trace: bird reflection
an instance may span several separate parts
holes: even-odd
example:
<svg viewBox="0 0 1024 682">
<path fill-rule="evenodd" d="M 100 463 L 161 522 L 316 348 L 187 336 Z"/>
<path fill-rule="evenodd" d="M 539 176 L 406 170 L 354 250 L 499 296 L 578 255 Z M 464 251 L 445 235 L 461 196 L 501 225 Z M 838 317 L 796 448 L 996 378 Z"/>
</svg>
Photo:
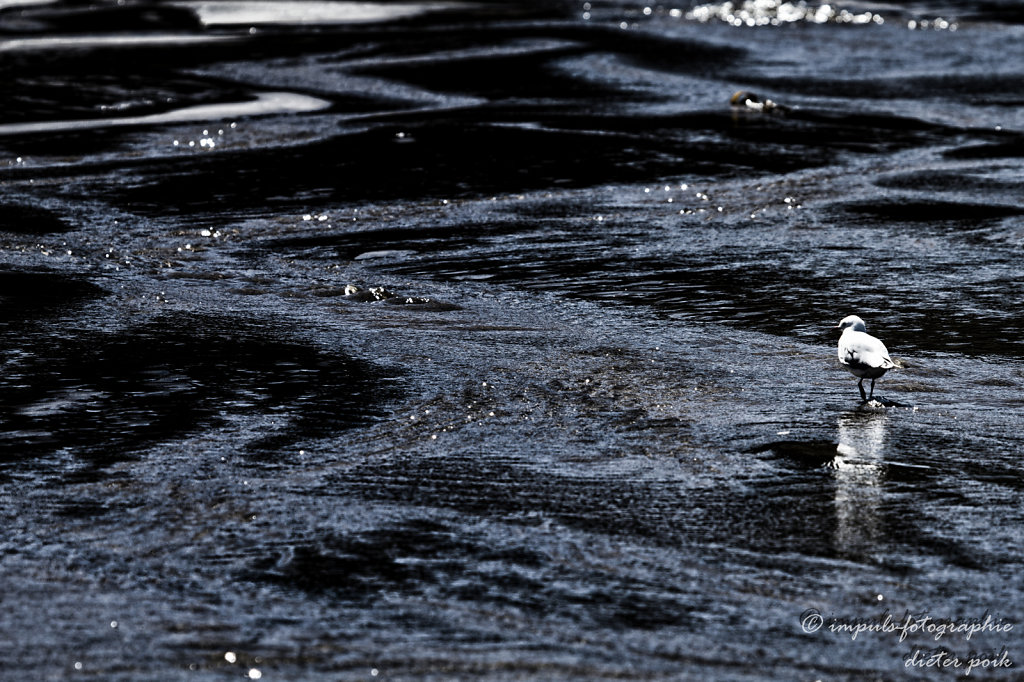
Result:
<svg viewBox="0 0 1024 682">
<path fill-rule="evenodd" d="M 835 541 L 836 549 L 842 554 L 854 557 L 862 557 L 866 554 L 879 551 L 878 544 L 884 531 L 880 513 L 884 467 L 884 455 L 887 437 L 888 417 L 885 411 L 867 410 L 856 410 L 840 415 L 838 422 L 838 444 L 834 467 L 836 484 L 834 502 L 837 520 Z"/>
</svg>

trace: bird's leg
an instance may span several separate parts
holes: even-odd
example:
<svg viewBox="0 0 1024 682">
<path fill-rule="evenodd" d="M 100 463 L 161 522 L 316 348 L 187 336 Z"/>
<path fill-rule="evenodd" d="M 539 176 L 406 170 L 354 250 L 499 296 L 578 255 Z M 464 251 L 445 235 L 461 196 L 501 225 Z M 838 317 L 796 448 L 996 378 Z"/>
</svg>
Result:
<svg viewBox="0 0 1024 682">
<path fill-rule="evenodd" d="M 858 383 L 858 386 L 862 400 L 866 402 L 867 398 L 865 392 L 863 388 L 863 379 L 862 377 Z"/>
<path fill-rule="evenodd" d="M 874 397 L 873 396 L 873 391 L 875 383 L 875 379 L 873 378 L 871 383 L 869 399 Z"/>
</svg>

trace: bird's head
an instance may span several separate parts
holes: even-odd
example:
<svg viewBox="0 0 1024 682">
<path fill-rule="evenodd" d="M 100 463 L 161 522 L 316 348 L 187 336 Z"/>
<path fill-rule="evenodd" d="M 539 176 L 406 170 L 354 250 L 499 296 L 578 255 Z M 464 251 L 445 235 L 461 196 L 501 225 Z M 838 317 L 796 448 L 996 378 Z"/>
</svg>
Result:
<svg viewBox="0 0 1024 682">
<path fill-rule="evenodd" d="M 856 331 L 866 332 L 866 325 L 862 319 L 855 315 L 851 315 L 846 317 L 834 328 L 844 330 L 851 328 Z"/>
</svg>

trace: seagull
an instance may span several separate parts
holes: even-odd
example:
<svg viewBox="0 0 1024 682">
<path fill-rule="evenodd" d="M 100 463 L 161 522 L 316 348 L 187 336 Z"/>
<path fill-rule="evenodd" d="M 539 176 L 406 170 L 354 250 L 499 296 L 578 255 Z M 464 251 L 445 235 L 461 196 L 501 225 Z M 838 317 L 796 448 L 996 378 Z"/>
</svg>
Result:
<svg viewBox="0 0 1024 682">
<path fill-rule="evenodd" d="M 844 366 L 855 376 L 860 377 L 858 385 L 862 399 L 866 402 L 872 398 L 875 380 L 885 374 L 886 370 L 899 366 L 890 357 L 886 348 L 880 340 L 866 333 L 866 326 L 862 319 L 854 314 L 843 319 L 835 328 L 843 331 L 838 343 L 838 356 L 840 363 Z M 866 396 L 862 385 L 865 378 L 871 378 L 870 395 Z"/>
</svg>

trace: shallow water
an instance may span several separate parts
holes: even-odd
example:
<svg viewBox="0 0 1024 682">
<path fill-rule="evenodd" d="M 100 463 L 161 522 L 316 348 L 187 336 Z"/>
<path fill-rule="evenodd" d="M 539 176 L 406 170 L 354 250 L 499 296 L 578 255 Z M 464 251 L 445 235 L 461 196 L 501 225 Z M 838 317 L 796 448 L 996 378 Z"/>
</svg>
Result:
<svg viewBox="0 0 1024 682">
<path fill-rule="evenodd" d="M 196 3 L 80 7 L 76 3 L 0 3 L 0 364 L 0 679 L 180 679 L 938 679 L 969 678 L 1015 679 L 1024 650 L 1022 571 L 1024 376 L 1019 309 L 1024 248 L 1021 15 L 1015 4 L 932 3 L 688 6 L 414 3 Z M 883 404 L 860 404 L 855 379 L 836 363 L 834 324 L 855 312 L 907 367 L 877 381 Z M 733 108 L 728 99 L 744 88 L 783 105 L 772 112 Z M 986 624 L 971 636 L 934 629 L 942 619 Z M 844 627 L 906 621 L 912 629 L 852 633 Z"/>
</svg>

